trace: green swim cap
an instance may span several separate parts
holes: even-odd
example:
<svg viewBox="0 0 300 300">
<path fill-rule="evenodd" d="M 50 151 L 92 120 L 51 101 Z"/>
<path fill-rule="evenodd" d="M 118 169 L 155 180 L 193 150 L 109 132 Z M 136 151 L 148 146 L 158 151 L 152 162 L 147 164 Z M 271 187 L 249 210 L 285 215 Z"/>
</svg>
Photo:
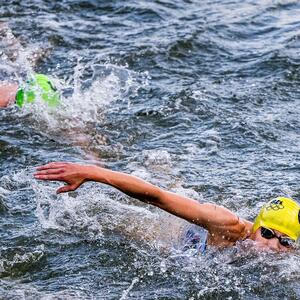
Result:
<svg viewBox="0 0 300 300">
<path fill-rule="evenodd" d="M 16 96 L 16 103 L 20 108 L 26 103 L 33 103 L 37 96 L 40 95 L 41 99 L 45 102 L 51 107 L 56 107 L 60 102 L 60 97 L 59 93 L 52 83 L 50 79 L 46 75 L 40 74 L 33 74 L 31 78 L 26 81 L 26 85 L 18 90 Z"/>
</svg>

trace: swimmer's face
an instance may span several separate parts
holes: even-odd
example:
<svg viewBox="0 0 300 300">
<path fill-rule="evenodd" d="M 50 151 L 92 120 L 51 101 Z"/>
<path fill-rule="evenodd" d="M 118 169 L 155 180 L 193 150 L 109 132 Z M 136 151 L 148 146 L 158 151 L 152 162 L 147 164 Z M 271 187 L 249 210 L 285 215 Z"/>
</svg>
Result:
<svg viewBox="0 0 300 300">
<path fill-rule="evenodd" d="M 257 243 L 257 246 L 265 250 L 270 250 L 282 252 L 287 252 L 292 250 L 295 249 L 295 244 L 294 244 L 292 239 L 287 236 L 279 231 L 262 227 L 260 227 L 255 233 L 254 239 Z"/>
</svg>

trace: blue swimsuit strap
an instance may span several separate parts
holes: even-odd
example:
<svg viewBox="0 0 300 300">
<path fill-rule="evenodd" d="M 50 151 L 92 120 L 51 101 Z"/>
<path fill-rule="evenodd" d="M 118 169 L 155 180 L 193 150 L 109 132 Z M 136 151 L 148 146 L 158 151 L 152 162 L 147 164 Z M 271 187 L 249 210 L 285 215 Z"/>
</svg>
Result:
<svg viewBox="0 0 300 300">
<path fill-rule="evenodd" d="M 189 228 L 186 233 L 185 238 L 185 243 L 184 250 L 194 249 L 198 252 L 196 253 L 204 254 L 207 248 L 207 243 L 208 233 L 205 229 L 201 228 Z"/>
</svg>

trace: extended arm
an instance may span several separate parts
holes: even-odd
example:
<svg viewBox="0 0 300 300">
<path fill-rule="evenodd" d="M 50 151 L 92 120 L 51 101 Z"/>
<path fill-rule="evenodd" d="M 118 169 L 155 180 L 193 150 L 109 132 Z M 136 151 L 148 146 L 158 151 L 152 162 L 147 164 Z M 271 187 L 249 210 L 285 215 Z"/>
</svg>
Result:
<svg viewBox="0 0 300 300">
<path fill-rule="evenodd" d="M 117 172 L 91 165 L 83 165 L 71 163 L 61 163 L 57 162 L 48 164 L 39 168 L 34 178 L 44 180 L 56 180 L 65 182 L 69 185 L 62 187 L 57 190 L 58 193 L 71 191 L 76 189 L 82 184 L 87 181 L 95 181 L 109 185 L 128 195 L 146 203 L 156 206 L 172 214 L 203 227 L 207 229 L 211 235 L 218 239 L 218 237 L 225 237 L 228 241 L 233 240 L 238 240 L 243 233 L 244 227 L 243 222 L 233 213 L 223 207 L 208 203 L 202 204 L 194 200 L 162 189 L 140 179 L 134 176 L 119 172 Z"/>
<path fill-rule="evenodd" d="M 16 84 L 5 84 L 0 82 L 0 108 L 2 108 L 6 107 L 15 101 L 16 91 L 17 93 L 18 85 Z"/>
</svg>

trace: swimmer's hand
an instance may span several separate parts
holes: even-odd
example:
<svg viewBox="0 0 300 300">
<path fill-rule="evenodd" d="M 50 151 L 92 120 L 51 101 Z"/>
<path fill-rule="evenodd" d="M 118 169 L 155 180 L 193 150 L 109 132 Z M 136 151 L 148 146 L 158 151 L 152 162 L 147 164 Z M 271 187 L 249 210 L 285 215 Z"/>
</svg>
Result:
<svg viewBox="0 0 300 300">
<path fill-rule="evenodd" d="M 74 163 L 60 162 L 53 162 L 37 168 L 37 172 L 34 175 L 35 178 L 39 180 L 62 181 L 64 181 L 67 185 L 59 188 L 56 192 L 59 193 L 67 192 L 76 190 L 80 186 L 85 182 L 89 180 L 87 175 L 89 171 L 88 170 L 89 166 L 82 165 Z"/>
</svg>

